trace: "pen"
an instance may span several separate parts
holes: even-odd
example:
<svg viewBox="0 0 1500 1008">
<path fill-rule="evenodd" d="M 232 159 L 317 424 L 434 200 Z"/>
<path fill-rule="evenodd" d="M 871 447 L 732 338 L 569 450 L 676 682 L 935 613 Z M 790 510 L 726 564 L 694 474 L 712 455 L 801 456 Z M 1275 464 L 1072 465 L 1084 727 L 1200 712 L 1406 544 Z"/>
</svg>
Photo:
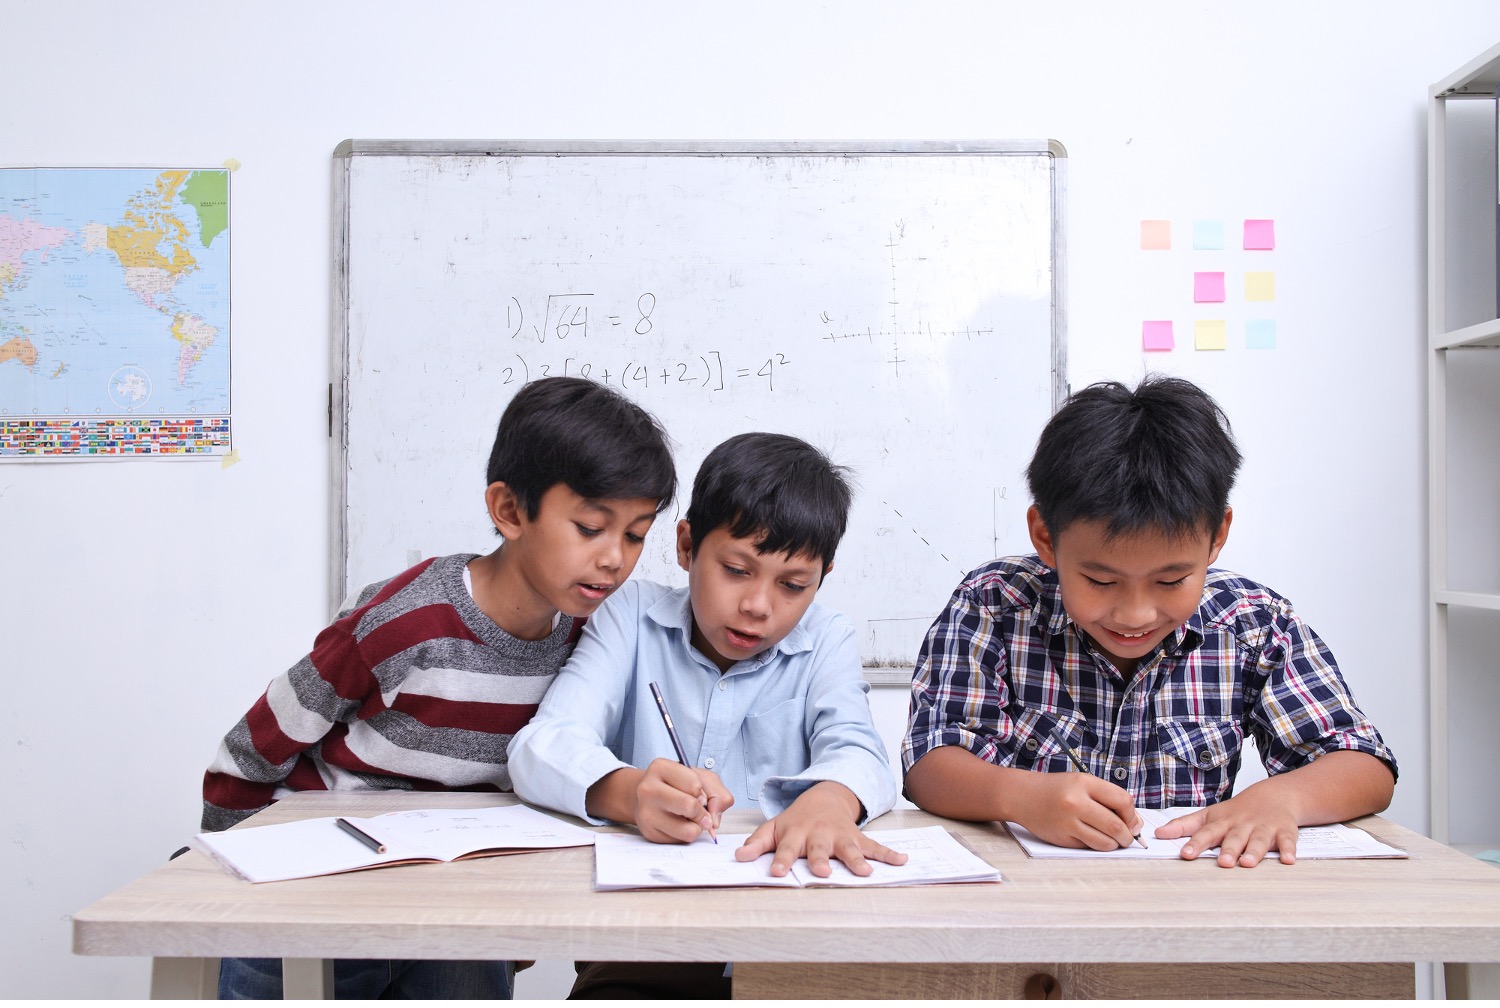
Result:
<svg viewBox="0 0 1500 1008">
<path fill-rule="evenodd" d="M 1069 759 L 1078 771 L 1086 773 L 1091 772 L 1077 752 L 1060 738 L 1055 731 L 1050 734 L 1054 742 L 1065 752 Z M 1142 839 L 1139 833 L 1135 833 L 1134 840 L 1144 849 L 1149 849 Z"/>
<path fill-rule="evenodd" d="M 679 762 L 685 766 L 692 766 L 689 762 L 668 710 L 662 693 L 657 683 L 653 681 L 648 684 L 653 697 L 658 708 Z M 708 831 L 715 844 L 717 844 L 717 838 L 714 830 L 711 826 Z M 705 801 L 705 811 L 707 810 Z"/>
<path fill-rule="evenodd" d="M 338 817 L 335 822 L 340 829 L 357 839 L 376 853 L 385 853 L 387 847 L 342 817 Z"/>
</svg>

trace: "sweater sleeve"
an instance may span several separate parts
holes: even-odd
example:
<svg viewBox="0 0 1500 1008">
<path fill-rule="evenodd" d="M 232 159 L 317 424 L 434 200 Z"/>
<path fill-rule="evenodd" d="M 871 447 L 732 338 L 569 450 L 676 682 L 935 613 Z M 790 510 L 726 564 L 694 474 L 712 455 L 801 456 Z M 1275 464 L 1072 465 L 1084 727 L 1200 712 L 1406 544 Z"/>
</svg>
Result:
<svg viewBox="0 0 1500 1008">
<path fill-rule="evenodd" d="M 312 652 L 269 684 L 265 692 L 226 735 L 204 777 L 201 829 L 206 832 L 227 829 L 270 804 L 283 783 L 297 790 L 320 790 L 324 785 L 315 767 L 303 755 L 321 744 L 335 724 L 354 720 L 365 697 L 379 694 L 379 685 L 366 663 L 353 634 L 355 615 L 345 615 L 318 635 Z"/>
</svg>

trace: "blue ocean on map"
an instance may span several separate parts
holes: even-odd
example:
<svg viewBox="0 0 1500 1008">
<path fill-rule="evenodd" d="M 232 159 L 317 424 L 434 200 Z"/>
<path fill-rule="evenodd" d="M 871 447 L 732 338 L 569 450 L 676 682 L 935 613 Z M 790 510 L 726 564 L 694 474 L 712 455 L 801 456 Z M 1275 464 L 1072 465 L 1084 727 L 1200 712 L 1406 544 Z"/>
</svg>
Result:
<svg viewBox="0 0 1500 1008">
<path fill-rule="evenodd" d="M 228 182 L 223 170 L 101 169 L 4 169 L 0 171 L 0 417 L 228 414 L 230 410 Z"/>
</svg>

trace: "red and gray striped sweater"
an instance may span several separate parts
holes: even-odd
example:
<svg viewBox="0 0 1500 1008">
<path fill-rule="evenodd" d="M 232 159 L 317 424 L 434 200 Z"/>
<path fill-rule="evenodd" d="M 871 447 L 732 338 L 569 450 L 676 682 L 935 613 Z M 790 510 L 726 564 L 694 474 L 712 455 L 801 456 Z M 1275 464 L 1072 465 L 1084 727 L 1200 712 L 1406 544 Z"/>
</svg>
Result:
<svg viewBox="0 0 1500 1008">
<path fill-rule="evenodd" d="M 203 831 L 225 830 L 290 791 L 332 789 L 511 790 L 505 750 L 512 735 L 528 722 L 571 649 L 583 621 L 563 616 L 547 639 L 525 642 L 506 633 L 477 607 L 464 584 L 463 571 L 472 554 L 432 558 L 387 581 L 367 586 L 316 640 L 312 652 L 274 681 L 223 741 L 204 779 Z"/>
</svg>

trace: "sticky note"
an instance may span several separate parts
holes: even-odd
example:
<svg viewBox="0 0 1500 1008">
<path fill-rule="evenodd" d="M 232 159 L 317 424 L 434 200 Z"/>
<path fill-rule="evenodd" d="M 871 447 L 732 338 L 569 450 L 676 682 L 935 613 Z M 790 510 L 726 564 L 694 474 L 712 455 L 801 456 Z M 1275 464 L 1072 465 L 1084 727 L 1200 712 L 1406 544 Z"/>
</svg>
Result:
<svg viewBox="0 0 1500 1008">
<path fill-rule="evenodd" d="M 1247 272 L 1244 277 L 1245 283 L 1245 301 L 1267 302 L 1275 300 L 1275 272 Z"/>
<path fill-rule="evenodd" d="M 1141 220 L 1140 225 L 1140 246 L 1142 250 L 1171 250 L 1171 226 L 1169 220 Z"/>
<path fill-rule="evenodd" d="M 1200 351 L 1209 350 L 1227 350 L 1226 322 L 1222 320 L 1200 320 L 1195 322 L 1195 348 Z"/>
<path fill-rule="evenodd" d="M 1173 322 L 1168 321 L 1143 321 L 1142 326 L 1142 335 L 1143 351 L 1169 351 L 1174 349 Z"/>
<path fill-rule="evenodd" d="M 1245 342 L 1247 349 L 1274 349 L 1276 342 L 1276 328 L 1274 320 L 1266 319 L 1254 319 L 1246 321 Z"/>
<path fill-rule="evenodd" d="M 1194 272 L 1194 293 L 1193 300 L 1198 303 L 1221 302 L 1225 301 L 1225 285 L 1223 272 Z"/>
<path fill-rule="evenodd" d="M 237 449 L 233 449 L 221 456 L 221 469 L 226 469 L 240 461 L 239 453 Z"/>
<path fill-rule="evenodd" d="M 1216 250 L 1224 248 L 1224 233 L 1223 222 L 1218 220 L 1195 220 L 1193 224 L 1193 248 L 1201 250 Z"/>
<path fill-rule="evenodd" d="M 1274 220 L 1268 219 L 1245 219 L 1244 224 L 1244 233 L 1243 248 L 1247 250 L 1271 250 L 1275 248 Z"/>
</svg>

